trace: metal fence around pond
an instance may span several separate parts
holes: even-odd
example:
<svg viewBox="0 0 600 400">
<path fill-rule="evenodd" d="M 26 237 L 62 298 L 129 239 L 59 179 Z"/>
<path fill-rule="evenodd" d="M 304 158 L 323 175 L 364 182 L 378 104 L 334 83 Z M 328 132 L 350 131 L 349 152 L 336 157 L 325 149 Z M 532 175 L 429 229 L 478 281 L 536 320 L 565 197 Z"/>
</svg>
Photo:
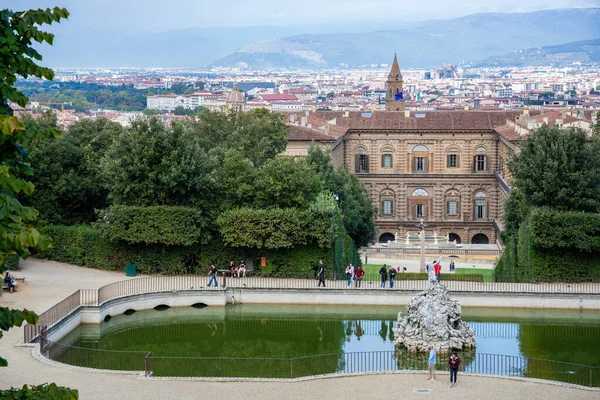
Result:
<svg viewBox="0 0 600 400">
<path fill-rule="evenodd" d="M 218 286 L 208 287 L 209 277 L 202 275 L 178 276 L 153 276 L 126 280 L 109 284 L 97 289 L 80 289 L 40 315 L 37 325 L 26 325 L 24 331 L 24 342 L 29 343 L 38 339 L 42 326 L 51 327 L 65 318 L 80 307 L 89 306 L 98 306 L 110 300 L 136 295 L 180 291 L 223 291 L 228 288 L 253 289 L 313 289 L 326 290 L 343 289 L 355 291 L 370 290 L 379 290 L 391 293 L 404 291 L 417 292 L 427 289 L 429 284 L 420 274 L 398 274 L 393 284 L 389 278 L 383 283 L 379 274 L 367 274 L 359 281 L 352 279 L 324 280 L 324 286 L 320 286 L 317 278 L 313 276 L 297 278 L 274 277 L 250 274 L 239 277 L 232 276 L 224 271 L 217 278 Z M 532 282 L 515 282 L 513 278 L 506 278 L 476 275 L 441 274 L 441 282 L 452 292 L 506 293 L 525 294 L 600 294 L 600 282 Z"/>
<path fill-rule="evenodd" d="M 285 358 L 241 358 L 219 357 L 174 357 L 154 356 L 151 352 L 141 351 L 116 351 L 69 346 L 52 342 L 42 338 L 40 344 L 41 354 L 54 361 L 70 365 L 95 369 L 125 371 L 135 371 L 148 377 L 179 377 L 253 379 L 290 379 L 315 376 L 408 371 L 420 371 L 424 373 L 427 369 L 428 354 L 402 351 L 378 351 L 326 354 Z M 590 387 L 600 387 L 600 367 L 595 367 L 526 357 L 466 352 L 460 352 L 461 363 L 460 372 L 486 375 L 534 378 Z M 444 356 L 438 355 L 437 371 L 448 371 L 449 367 Z"/>
</svg>

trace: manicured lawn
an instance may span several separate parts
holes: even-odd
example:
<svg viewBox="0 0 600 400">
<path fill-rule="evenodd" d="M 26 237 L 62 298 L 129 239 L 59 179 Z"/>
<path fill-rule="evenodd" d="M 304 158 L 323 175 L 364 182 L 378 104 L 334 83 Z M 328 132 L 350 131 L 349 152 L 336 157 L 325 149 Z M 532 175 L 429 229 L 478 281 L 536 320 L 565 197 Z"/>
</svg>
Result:
<svg viewBox="0 0 600 400">
<path fill-rule="evenodd" d="M 493 277 L 494 275 L 494 270 L 492 269 L 469 268 L 468 268 L 455 268 L 455 273 L 458 274 L 477 274 L 482 275 L 485 277 Z"/>
</svg>

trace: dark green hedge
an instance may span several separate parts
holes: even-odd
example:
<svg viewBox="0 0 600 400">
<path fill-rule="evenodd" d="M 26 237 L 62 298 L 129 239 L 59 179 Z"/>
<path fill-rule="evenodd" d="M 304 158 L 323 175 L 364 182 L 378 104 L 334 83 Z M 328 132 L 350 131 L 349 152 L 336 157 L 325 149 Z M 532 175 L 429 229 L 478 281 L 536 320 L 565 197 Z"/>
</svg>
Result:
<svg viewBox="0 0 600 400">
<path fill-rule="evenodd" d="M 110 270 L 124 270 L 126 264 L 131 262 L 136 263 L 139 273 L 181 274 L 193 272 L 194 268 L 192 261 L 194 257 L 191 248 L 169 246 L 171 247 L 135 245 L 128 245 L 109 241 L 99 230 L 86 226 L 47 226 L 40 229 L 45 233 L 49 234 L 53 239 L 53 247 L 45 251 L 36 251 L 36 257 L 94 268 Z"/>
<path fill-rule="evenodd" d="M 129 206 L 120 206 L 113 206 L 106 210 L 99 211 L 99 222 L 95 223 L 95 227 L 99 229 L 112 241 L 117 242 L 121 241 L 133 244 L 158 244 L 172 246 L 190 246 L 198 244 L 201 238 L 201 233 L 205 223 L 200 210 L 195 208 L 174 206 L 153 206 L 149 207 Z"/>
<path fill-rule="evenodd" d="M 42 232 L 50 235 L 54 242 L 52 249 L 37 252 L 36 257 L 100 269 L 123 271 L 126 264 L 132 262 L 137 264 L 138 272 L 149 274 L 155 273 L 170 274 L 205 273 L 212 262 L 220 268 L 226 268 L 231 260 L 235 260 L 237 265 L 241 259 L 252 260 L 256 274 L 264 276 L 283 277 L 311 277 L 315 275 L 319 259 L 324 259 L 328 278 L 332 276 L 333 256 L 333 249 L 321 248 L 315 244 L 296 247 L 292 249 L 268 250 L 234 248 L 226 246 L 217 239 L 208 244 L 192 247 L 128 245 L 109 241 L 99 230 L 86 226 L 54 226 L 41 227 Z M 351 238 L 347 237 L 345 241 L 340 241 L 338 255 L 339 263 L 347 264 L 351 262 L 358 266 L 360 260 Z M 260 267 L 260 260 L 263 256 L 267 258 L 267 267 Z"/>
<path fill-rule="evenodd" d="M 321 215 L 316 215 L 309 211 L 296 208 L 289 208 L 283 209 L 277 208 L 261 209 L 245 207 L 224 211 L 217 220 L 217 225 L 225 243 L 230 246 L 260 249 L 289 249 L 301 245 L 316 243 L 322 247 L 331 247 L 331 225 L 332 219 L 331 214 L 325 216 Z"/>
<path fill-rule="evenodd" d="M 561 212 L 546 207 L 533 209 L 529 217 L 529 223 L 533 240 L 533 244 L 536 248 L 551 249 L 559 248 L 574 249 L 585 251 L 596 251 L 600 250 L 600 213 L 572 212 Z"/>
</svg>

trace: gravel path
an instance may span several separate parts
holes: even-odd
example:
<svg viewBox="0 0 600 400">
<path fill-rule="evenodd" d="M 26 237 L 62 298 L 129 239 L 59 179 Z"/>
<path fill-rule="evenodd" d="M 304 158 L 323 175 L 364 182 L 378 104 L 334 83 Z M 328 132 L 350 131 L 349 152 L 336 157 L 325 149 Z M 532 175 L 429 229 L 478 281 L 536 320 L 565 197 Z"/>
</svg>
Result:
<svg viewBox="0 0 600 400">
<path fill-rule="evenodd" d="M 304 400 L 316 398 L 327 399 L 380 399 L 391 396 L 406 399 L 446 399 L 450 396 L 471 399 L 528 399 L 532 400 L 565 399 L 599 399 L 600 392 L 577 389 L 545 383 L 459 375 L 459 387 L 449 388 L 446 375 L 440 375 L 437 382 L 429 382 L 423 374 L 397 374 L 343 377 L 295 382 L 219 382 L 146 379 L 135 376 L 83 371 L 60 366 L 48 365 L 33 359 L 31 348 L 14 346 L 22 340 L 23 328 L 18 328 L 8 332 L 0 342 L 0 354 L 9 360 L 9 367 L 0 369 L 0 388 L 50 382 L 79 389 L 80 399 L 171 399 L 192 399 L 201 398 L 224 399 L 267 399 Z M 80 288 L 97 288 L 111 282 L 127 279 L 124 274 L 90 269 L 53 262 L 32 259 L 22 263 L 22 268 L 14 275 L 26 277 L 26 283 L 14 294 L 3 293 L 0 297 L 0 304 L 16 308 L 28 308 L 40 313 Z"/>
</svg>

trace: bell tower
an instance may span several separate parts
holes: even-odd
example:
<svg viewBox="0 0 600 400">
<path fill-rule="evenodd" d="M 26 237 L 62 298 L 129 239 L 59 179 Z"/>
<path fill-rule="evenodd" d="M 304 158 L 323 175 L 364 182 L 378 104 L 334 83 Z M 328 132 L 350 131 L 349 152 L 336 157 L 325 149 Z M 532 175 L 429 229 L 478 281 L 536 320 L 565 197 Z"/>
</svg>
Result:
<svg viewBox="0 0 600 400">
<path fill-rule="evenodd" d="M 385 101 L 386 107 L 386 111 L 403 112 L 404 110 L 403 82 L 403 78 L 398 63 L 397 58 L 395 53 L 391 70 L 388 76 L 386 86 L 386 96 Z"/>
</svg>

